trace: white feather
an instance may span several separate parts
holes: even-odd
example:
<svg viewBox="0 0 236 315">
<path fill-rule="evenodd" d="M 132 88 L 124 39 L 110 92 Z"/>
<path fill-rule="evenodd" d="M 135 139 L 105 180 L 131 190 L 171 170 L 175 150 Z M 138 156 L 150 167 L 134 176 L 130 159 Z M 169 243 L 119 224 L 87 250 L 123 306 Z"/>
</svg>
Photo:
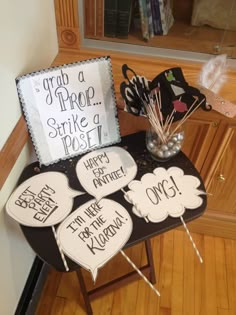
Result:
<svg viewBox="0 0 236 315">
<path fill-rule="evenodd" d="M 202 70 L 199 77 L 199 84 L 204 87 L 216 93 L 218 92 L 226 80 L 226 76 L 225 71 L 226 73 L 227 56 L 226 54 L 222 54 L 212 58 L 207 62 L 206 62 L 202 68 Z"/>
</svg>

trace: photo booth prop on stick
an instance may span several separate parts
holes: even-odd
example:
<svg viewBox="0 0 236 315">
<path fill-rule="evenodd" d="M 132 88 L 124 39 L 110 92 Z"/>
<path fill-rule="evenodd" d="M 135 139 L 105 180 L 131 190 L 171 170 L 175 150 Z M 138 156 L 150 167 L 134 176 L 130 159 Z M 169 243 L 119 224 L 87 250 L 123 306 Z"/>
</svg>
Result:
<svg viewBox="0 0 236 315">
<path fill-rule="evenodd" d="M 130 154 L 125 150 L 119 147 L 112 147 L 106 148 L 94 151 L 85 155 L 79 160 L 76 166 L 76 172 L 81 184 L 86 191 L 96 198 L 97 201 L 106 196 L 114 192 L 119 190 L 127 185 L 131 180 L 135 178 L 137 171 L 137 166 L 134 160 Z"/>
<path fill-rule="evenodd" d="M 167 170 L 161 167 L 158 167 L 151 173 L 144 174 L 139 182 L 137 179 L 128 184 L 129 191 L 124 192 L 126 200 L 134 205 L 133 207 L 133 211 L 137 216 L 145 219 L 147 223 L 150 222 L 156 223 L 161 222 L 169 216 L 176 218 L 180 218 L 198 256 L 201 263 L 202 259 L 191 236 L 183 219 L 183 215 L 186 209 L 194 209 L 200 207 L 203 201 L 200 195 L 206 193 L 198 189 L 200 182 L 197 177 L 189 175 L 184 175 L 184 171 L 177 167 L 172 167 Z"/>
<path fill-rule="evenodd" d="M 53 163 L 59 160 L 64 159 L 102 147 L 114 144 L 120 141 L 119 127 L 117 117 L 111 62 L 109 57 L 102 57 L 48 69 L 22 76 L 17 79 L 17 87 L 19 96 L 30 134 L 40 163 L 46 165 Z"/>
<path fill-rule="evenodd" d="M 115 201 L 103 198 L 98 202 L 94 199 L 84 204 L 75 211 L 61 223 L 57 231 L 58 237 L 64 253 L 73 260 L 91 272 L 94 282 L 96 281 L 98 270 L 101 267 L 123 248 L 130 236 L 132 231 L 132 220 L 125 208 Z"/>
<path fill-rule="evenodd" d="M 208 103 L 212 104 L 212 108 L 223 115 L 227 117 L 232 118 L 236 116 L 236 104 L 233 103 L 219 95 L 221 87 L 227 82 L 227 54 L 218 55 L 213 57 L 203 65 L 202 69 L 199 75 L 198 86 L 199 90 L 204 93 L 207 99 Z"/>
<path fill-rule="evenodd" d="M 125 109 L 129 112 L 135 115 L 144 115 L 148 116 L 148 108 L 151 102 L 155 103 L 159 103 L 159 110 L 157 113 L 160 119 L 164 124 L 171 115 L 173 118 L 173 122 L 181 120 L 188 112 L 188 115 L 197 108 L 201 107 L 203 109 L 207 111 L 211 110 L 211 106 L 206 104 L 205 96 L 196 88 L 189 85 L 185 79 L 181 68 L 178 67 L 167 69 L 159 74 L 151 81 L 143 76 L 137 75 L 134 70 L 130 68 L 125 64 L 122 67 L 122 73 L 126 81 L 123 81 L 120 85 L 120 91 L 125 103 Z"/>
<path fill-rule="evenodd" d="M 64 254 L 61 249 L 60 243 L 59 243 L 54 225 L 58 224 L 66 218 L 71 211 L 73 206 L 73 198 L 85 193 L 80 191 L 72 190 L 68 184 L 68 179 L 64 174 L 57 172 L 46 172 L 32 177 L 25 181 L 19 186 L 16 189 L 11 195 L 6 204 L 6 210 L 9 216 L 10 216 L 22 225 L 40 228 L 51 226 L 66 272 L 70 270 L 69 269 Z"/>
<path fill-rule="evenodd" d="M 122 68 L 123 75 L 126 80 L 120 84 L 120 90 L 125 102 L 125 110 L 137 116 L 146 116 L 150 123 L 149 142 L 147 148 L 153 157 L 160 161 L 165 161 L 179 153 L 184 139 L 184 134 L 180 135 L 181 139 L 177 145 L 174 143 L 173 139 L 177 138 L 179 132 L 186 120 L 200 107 L 206 110 L 210 110 L 211 106 L 206 107 L 206 98 L 198 89 L 188 85 L 184 78 L 181 68 L 172 68 L 165 71 L 156 76 L 152 81 L 148 81 L 145 77 L 139 76 L 130 68 L 125 64 Z M 132 78 L 128 78 L 131 72 Z"/>
<path fill-rule="evenodd" d="M 8 200 L 6 206 L 7 213 L 14 219 L 22 225 L 36 227 L 45 227 L 54 225 L 59 223 L 68 216 L 72 209 L 73 203 L 73 198 L 85 193 L 80 191 L 72 190 L 68 184 L 68 178 L 64 174 L 57 172 L 45 172 L 47 173 L 42 173 L 30 178 L 17 187 Z"/>
</svg>

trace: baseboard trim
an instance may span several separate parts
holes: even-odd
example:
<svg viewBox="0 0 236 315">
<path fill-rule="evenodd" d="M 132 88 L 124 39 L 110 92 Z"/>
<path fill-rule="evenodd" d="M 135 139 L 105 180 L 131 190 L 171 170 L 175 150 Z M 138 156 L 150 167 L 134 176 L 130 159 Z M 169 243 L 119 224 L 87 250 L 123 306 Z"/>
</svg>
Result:
<svg viewBox="0 0 236 315">
<path fill-rule="evenodd" d="M 31 268 L 29 275 L 24 288 L 18 304 L 15 313 L 15 315 L 34 315 L 44 286 L 50 267 L 41 260 L 40 258 L 36 257 Z"/>
</svg>

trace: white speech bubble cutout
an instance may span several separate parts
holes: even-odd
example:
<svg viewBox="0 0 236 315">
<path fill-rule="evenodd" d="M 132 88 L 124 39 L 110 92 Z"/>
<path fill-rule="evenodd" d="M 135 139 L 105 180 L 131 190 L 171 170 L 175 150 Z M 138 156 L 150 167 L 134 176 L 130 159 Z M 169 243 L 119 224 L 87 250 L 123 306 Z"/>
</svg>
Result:
<svg viewBox="0 0 236 315">
<path fill-rule="evenodd" d="M 94 199 L 84 204 L 76 210 L 61 223 L 58 228 L 57 233 L 61 247 L 64 253 L 74 261 L 91 272 L 94 282 L 97 277 L 98 269 L 108 261 L 126 244 L 132 232 L 132 219 L 125 208 L 115 201 L 103 198 L 98 202 Z"/>
<path fill-rule="evenodd" d="M 161 167 L 155 169 L 152 173 L 148 173 L 142 176 L 140 181 L 136 180 L 132 181 L 128 186 L 130 190 L 126 193 L 125 198 L 134 205 L 133 211 L 137 216 L 146 218 L 152 222 L 160 222 L 164 220 L 169 216 L 174 217 L 179 217 L 183 215 L 186 208 L 191 209 L 199 208 L 203 201 L 199 195 L 204 193 L 203 191 L 196 189 L 200 186 L 200 181 L 197 177 L 189 175 L 184 175 L 184 171 L 177 167 L 172 167 L 167 170 Z"/>
<path fill-rule="evenodd" d="M 12 194 L 6 204 L 6 211 L 11 217 L 23 225 L 35 227 L 45 227 L 54 225 L 62 221 L 71 211 L 73 204 L 73 198 L 85 193 L 73 190 L 68 185 L 68 179 L 64 174 L 57 172 L 46 172 L 34 176 L 22 183 Z"/>
<path fill-rule="evenodd" d="M 95 197 L 97 201 L 106 196 L 114 192 L 119 190 L 127 185 L 130 181 L 134 179 L 137 173 L 137 166 L 134 160 L 130 154 L 125 150 L 119 147 L 115 146 L 97 150 L 87 154 L 81 158 L 78 162 L 76 166 L 76 172 L 81 184 L 86 191 L 90 194 Z"/>
</svg>

